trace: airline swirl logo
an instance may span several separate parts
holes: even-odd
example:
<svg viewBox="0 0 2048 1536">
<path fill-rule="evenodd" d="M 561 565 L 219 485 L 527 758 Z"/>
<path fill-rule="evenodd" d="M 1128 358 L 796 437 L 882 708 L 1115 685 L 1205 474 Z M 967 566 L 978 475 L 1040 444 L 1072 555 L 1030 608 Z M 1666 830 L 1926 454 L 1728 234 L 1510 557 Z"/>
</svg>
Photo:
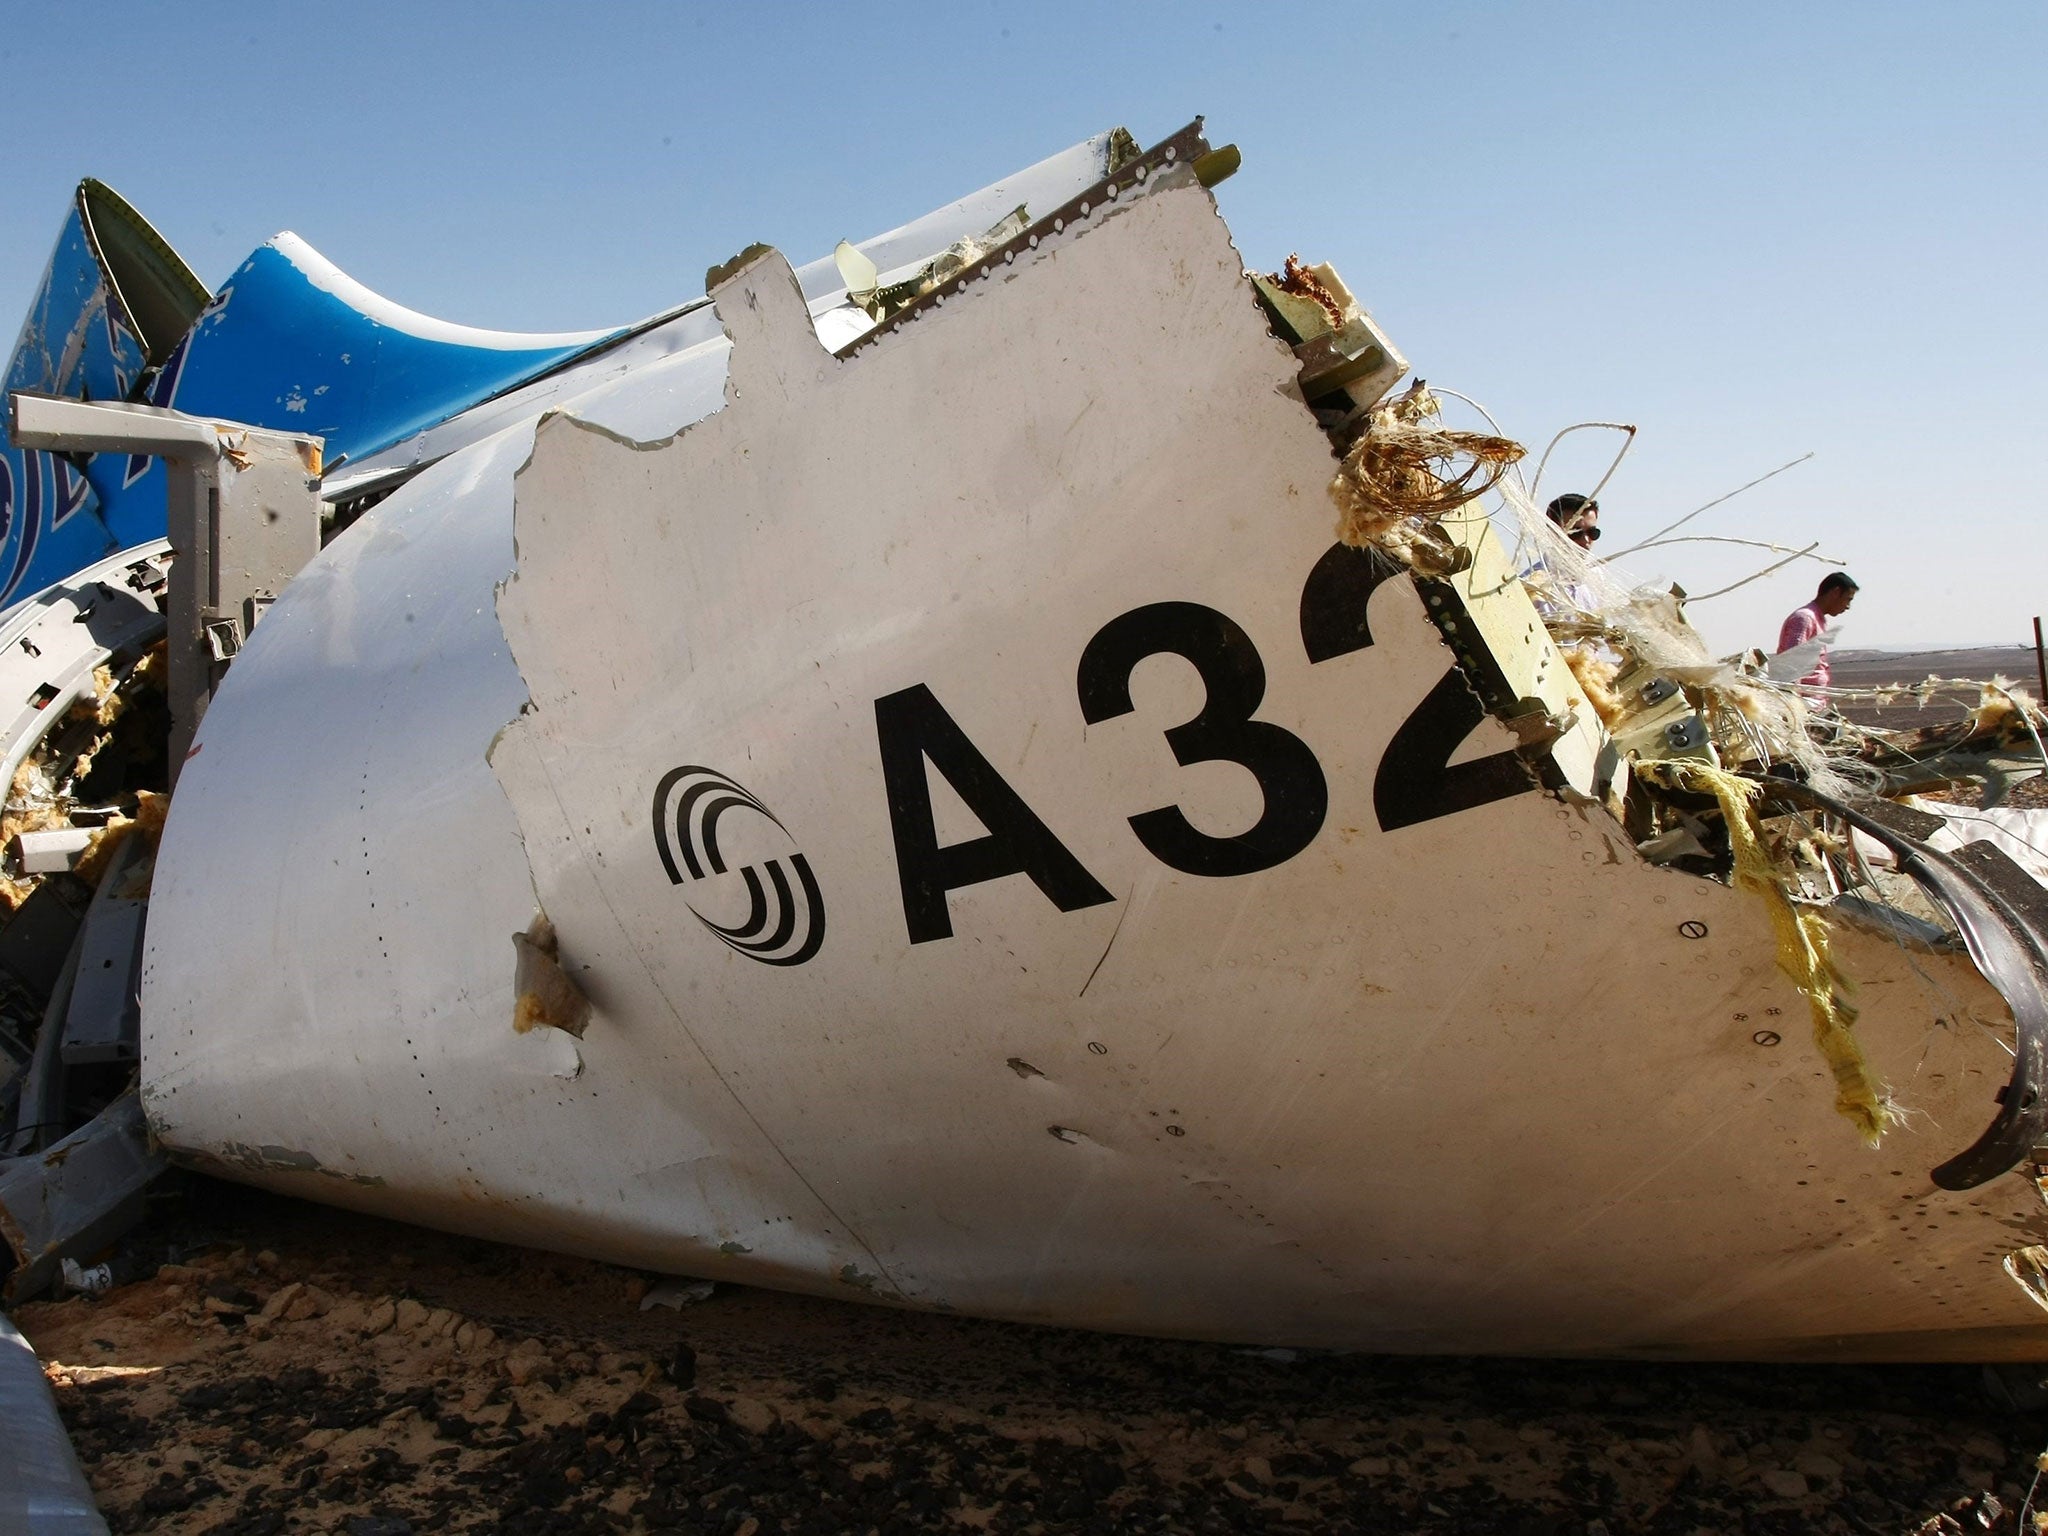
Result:
<svg viewBox="0 0 2048 1536">
<path fill-rule="evenodd" d="M 730 925 L 705 916 L 698 904 L 713 905 L 710 890 L 687 902 L 701 924 L 735 952 L 769 966 L 798 966 L 817 955 L 825 936 L 825 911 L 821 893 L 807 858 L 793 851 L 739 868 L 749 904 L 746 916 Z M 734 780 L 705 766 L 687 765 L 666 772 L 655 790 L 651 812 L 657 853 L 672 884 L 697 888 L 730 872 L 720 846 L 720 826 L 727 814 L 738 812 L 763 818 L 788 836 L 786 827 L 756 798 Z"/>
</svg>

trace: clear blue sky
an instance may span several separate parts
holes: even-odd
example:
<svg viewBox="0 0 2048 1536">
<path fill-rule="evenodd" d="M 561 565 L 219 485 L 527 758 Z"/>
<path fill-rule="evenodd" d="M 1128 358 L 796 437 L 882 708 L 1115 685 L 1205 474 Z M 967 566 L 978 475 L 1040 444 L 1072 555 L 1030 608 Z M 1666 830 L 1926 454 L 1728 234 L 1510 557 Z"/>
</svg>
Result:
<svg viewBox="0 0 2048 1536">
<path fill-rule="evenodd" d="M 293 228 L 359 280 L 409 306 L 473 325 L 542 330 L 622 323 L 700 292 L 705 266 L 760 238 L 803 260 L 892 225 L 1115 123 L 1149 143 L 1200 113 L 1245 159 L 1218 196 L 1248 262 L 1271 269 L 1291 251 L 1334 262 L 1425 377 L 1478 397 L 1533 451 L 1575 419 L 1629 419 L 1643 435 L 1602 499 L 1610 549 L 1809 449 L 1814 460 L 1698 520 L 1692 531 L 1821 543 L 1864 583 L 1846 645 L 2019 643 L 2048 602 L 2042 469 L 2048 185 L 2048 5 L 2029 3 L 1497 5 L 898 5 L 185 4 L 14 5 L 0 21 L 11 142 L 0 249 L 0 328 L 24 311 L 77 178 L 106 179 L 156 224 L 211 286 L 275 230 Z M 1717 650 L 1766 641 L 1822 571 L 1803 565 L 1692 610 Z M 1638 565 L 1701 593 L 1761 566 L 1764 557 L 1701 545 Z M 1546 493 L 1595 477 L 1609 448 L 1584 433 L 1545 479 Z"/>
</svg>

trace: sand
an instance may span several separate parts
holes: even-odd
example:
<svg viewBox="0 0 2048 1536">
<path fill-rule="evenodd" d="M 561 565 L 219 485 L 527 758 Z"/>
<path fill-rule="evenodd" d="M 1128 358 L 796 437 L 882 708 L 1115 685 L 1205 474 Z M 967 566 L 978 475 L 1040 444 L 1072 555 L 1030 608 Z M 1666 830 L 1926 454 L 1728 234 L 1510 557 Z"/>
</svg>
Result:
<svg viewBox="0 0 2048 1536">
<path fill-rule="evenodd" d="M 1600 1365 L 1297 1354 L 1036 1329 L 724 1287 L 678 1310 L 640 1307 L 654 1278 L 593 1263 L 445 1236 L 199 1181 L 163 1200 L 122 1261 L 145 1275 L 103 1295 L 25 1305 L 15 1317 L 42 1356 L 94 1490 L 115 1531 L 403 1535 L 425 1531 L 806 1533 L 944 1531 L 1049 1532 L 1906 1532 L 2014 1530 L 2045 1423 L 1995 1406 L 1974 1369 Z"/>
</svg>

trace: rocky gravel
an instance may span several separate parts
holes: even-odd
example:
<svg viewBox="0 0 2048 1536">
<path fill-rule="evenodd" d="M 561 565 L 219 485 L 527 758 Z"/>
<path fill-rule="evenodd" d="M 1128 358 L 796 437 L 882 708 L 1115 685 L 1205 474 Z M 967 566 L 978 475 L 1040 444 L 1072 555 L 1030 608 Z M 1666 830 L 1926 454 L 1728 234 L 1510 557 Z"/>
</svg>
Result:
<svg viewBox="0 0 2048 1536">
<path fill-rule="evenodd" d="M 190 1179 L 126 1245 L 116 1270 L 134 1277 L 103 1295 L 24 1305 L 15 1318 L 43 1357 L 82 1461 L 113 1530 L 192 1533 L 683 1532 L 736 1536 L 944 1531 L 1463 1533 L 1942 1533 L 2033 1530 L 2026 1502 L 2048 1415 L 1995 1402 L 1975 1368 L 1664 1365 L 1416 1359 L 1253 1350 L 1019 1327 L 726 1287 L 683 1307 L 642 1306 L 659 1277 L 386 1223 Z"/>
</svg>

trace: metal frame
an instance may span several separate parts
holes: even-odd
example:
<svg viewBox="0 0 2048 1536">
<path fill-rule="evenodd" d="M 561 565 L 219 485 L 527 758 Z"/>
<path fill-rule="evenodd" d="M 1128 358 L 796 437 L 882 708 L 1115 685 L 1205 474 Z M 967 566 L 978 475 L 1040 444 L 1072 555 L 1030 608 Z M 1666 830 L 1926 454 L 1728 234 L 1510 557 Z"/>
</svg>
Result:
<svg viewBox="0 0 2048 1536">
<path fill-rule="evenodd" d="M 220 676 L 270 601 L 319 549 L 321 441 L 318 437 L 268 431 L 138 404 L 86 402 L 16 392 L 10 396 L 10 434 L 17 447 L 63 453 L 115 452 L 162 458 L 170 469 L 167 531 L 173 552 L 167 612 L 168 676 L 171 712 L 170 773 L 173 786 Z"/>
</svg>

